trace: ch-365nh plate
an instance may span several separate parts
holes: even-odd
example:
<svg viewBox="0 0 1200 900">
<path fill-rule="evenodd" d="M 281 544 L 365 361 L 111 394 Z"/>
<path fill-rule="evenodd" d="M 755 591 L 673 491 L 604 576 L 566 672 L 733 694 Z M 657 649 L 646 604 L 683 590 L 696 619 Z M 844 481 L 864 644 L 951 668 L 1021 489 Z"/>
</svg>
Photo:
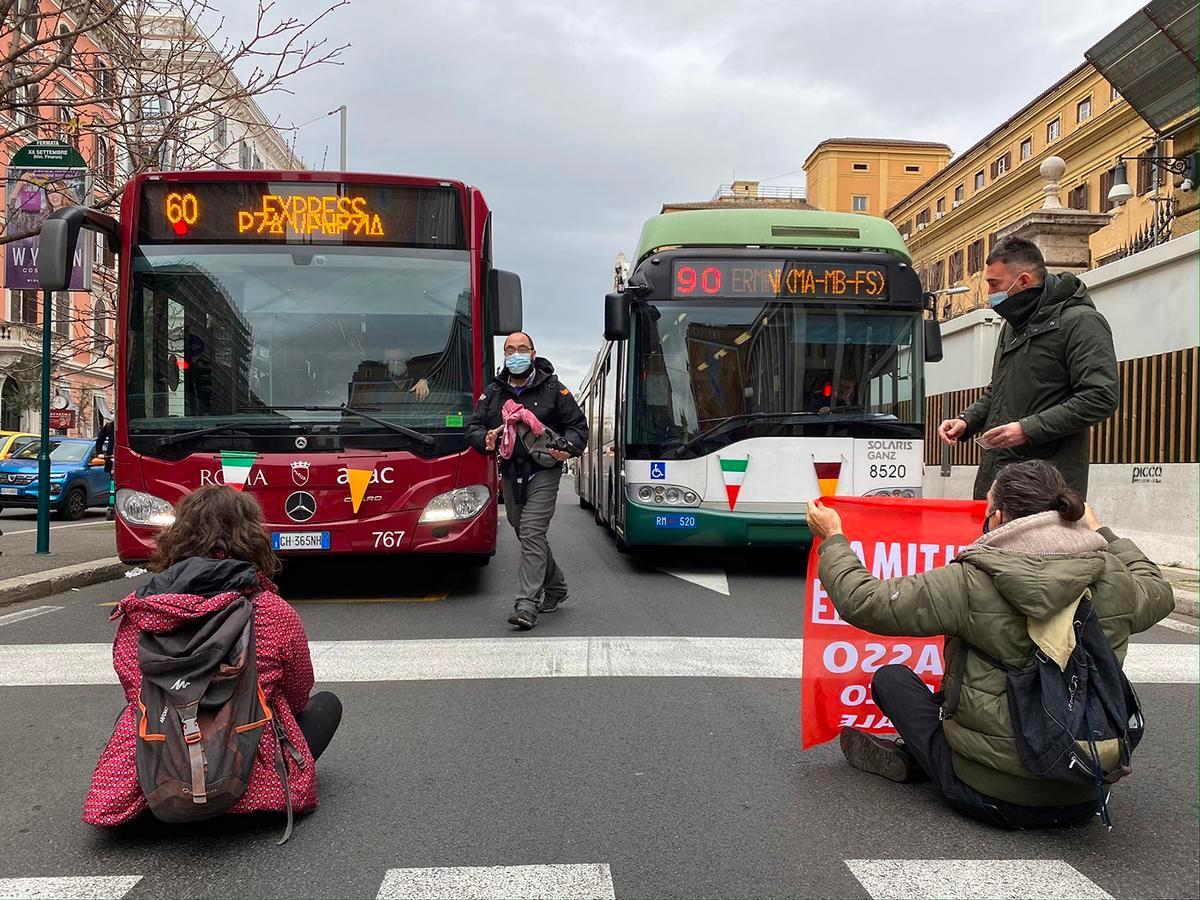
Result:
<svg viewBox="0 0 1200 900">
<path fill-rule="evenodd" d="M 300 550 L 330 550 L 330 532 L 326 531 L 318 532 L 273 532 L 271 536 L 273 549 L 277 551 Z"/>
</svg>

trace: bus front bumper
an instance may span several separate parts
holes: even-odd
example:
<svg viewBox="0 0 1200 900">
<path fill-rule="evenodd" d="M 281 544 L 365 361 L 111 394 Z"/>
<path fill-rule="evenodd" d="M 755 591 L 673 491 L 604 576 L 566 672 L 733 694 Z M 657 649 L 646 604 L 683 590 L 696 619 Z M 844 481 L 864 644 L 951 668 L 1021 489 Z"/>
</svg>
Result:
<svg viewBox="0 0 1200 900">
<path fill-rule="evenodd" d="M 628 546 L 686 546 L 709 547 L 764 546 L 794 546 L 811 544 L 812 537 L 804 514 L 773 514 L 699 509 L 648 507 L 627 501 L 626 507 L 625 540 Z"/>
</svg>

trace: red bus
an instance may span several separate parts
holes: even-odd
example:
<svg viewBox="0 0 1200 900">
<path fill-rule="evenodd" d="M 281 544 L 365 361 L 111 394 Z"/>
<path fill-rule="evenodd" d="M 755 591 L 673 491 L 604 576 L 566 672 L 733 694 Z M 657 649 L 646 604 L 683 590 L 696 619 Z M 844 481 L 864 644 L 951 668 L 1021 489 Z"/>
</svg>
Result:
<svg viewBox="0 0 1200 900">
<path fill-rule="evenodd" d="M 66 278 L 80 228 L 102 231 L 119 255 L 120 279 L 114 472 L 118 553 L 127 563 L 148 559 L 156 531 L 173 521 L 175 503 L 202 484 L 224 484 L 249 492 L 261 503 L 276 551 L 283 555 L 410 553 L 462 554 L 483 561 L 496 551 L 497 486 L 494 462 L 468 449 L 463 427 L 494 368 L 492 336 L 521 328 L 520 281 L 515 275 L 492 268 L 490 212 L 480 190 L 460 182 L 416 177 L 321 172 L 209 171 L 143 174 L 130 182 L 123 196 L 119 221 L 82 207 L 57 212 L 42 230 L 40 281 L 47 290 Z"/>
</svg>

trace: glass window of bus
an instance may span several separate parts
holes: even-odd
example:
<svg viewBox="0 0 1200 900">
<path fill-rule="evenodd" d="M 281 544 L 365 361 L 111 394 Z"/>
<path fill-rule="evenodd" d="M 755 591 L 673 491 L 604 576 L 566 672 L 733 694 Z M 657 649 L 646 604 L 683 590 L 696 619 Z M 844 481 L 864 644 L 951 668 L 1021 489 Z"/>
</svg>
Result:
<svg viewBox="0 0 1200 900">
<path fill-rule="evenodd" d="M 646 304 L 635 311 L 634 366 L 629 385 L 631 455 L 646 457 L 686 442 L 733 416 L 752 417 L 757 414 L 798 413 L 795 422 L 750 421 L 714 437 L 718 445 L 758 434 L 803 434 L 808 426 L 881 419 L 919 426 L 923 420 L 918 316 L 911 312 L 881 312 L 809 306 L 797 303 L 765 300 L 732 305 Z M 712 445 L 694 448 L 696 455 L 713 451 Z"/>
<path fill-rule="evenodd" d="M 469 259 L 467 251 L 376 247 L 321 247 L 189 245 L 186 249 L 142 245 L 134 251 L 126 371 L 130 433 L 189 430 L 232 417 L 269 417 L 275 407 L 348 405 L 427 432 L 446 428 L 447 416 L 469 413 L 472 406 Z M 292 419 L 339 421 L 339 413 L 287 412 Z"/>
</svg>

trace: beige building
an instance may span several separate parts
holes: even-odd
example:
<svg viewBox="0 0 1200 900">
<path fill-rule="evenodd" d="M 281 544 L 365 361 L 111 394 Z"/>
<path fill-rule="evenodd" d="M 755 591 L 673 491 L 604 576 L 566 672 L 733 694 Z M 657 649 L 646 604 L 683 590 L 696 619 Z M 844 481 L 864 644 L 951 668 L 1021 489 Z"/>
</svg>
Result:
<svg viewBox="0 0 1200 900">
<path fill-rule="evenodd" d="M 865 138 L 832 138 L 823 141 L 810 153 L 804 164 L 808 201 L 819 209 L 840 212 L 853 212 L 882 216 L 892 206 L 945 168 L 951 157 L 951 149 L 945 144 L 931 142 Z"/>
<path fill-rule="evenodd" d="M 1044 199 L 1040 164 L 1052 155 L 1064 159 L 1066 166 L 1060 193 L 1063 206 L 1111 216 L 1111 222 L 1090 236 L 1091 257 L 1094 265 L 1115 258 L 1126 244 L 1148 229 L 1165 226 L 1172 192 L 1168 173 L 1142 159 L 1129 159 L 1126 164 L 1127 179 L 1135 195 L 1122 207 L 1108 201 L 1118 158 L 1172 154 L 1172 141 L 1156 143 L 1150 127 L 1088 62 L 1078 66 L 885 212 L 908 243 L 926 288 L 934 290 L 966 285 L 970 292 L 953 298 L 952 316 L 983 306 L 987 290 L 981 272 L 998 230 L 1040 207 Z M 1158 209 L 1161 217 L 1158 226 L 1153 223 Z"/>
</svg>

